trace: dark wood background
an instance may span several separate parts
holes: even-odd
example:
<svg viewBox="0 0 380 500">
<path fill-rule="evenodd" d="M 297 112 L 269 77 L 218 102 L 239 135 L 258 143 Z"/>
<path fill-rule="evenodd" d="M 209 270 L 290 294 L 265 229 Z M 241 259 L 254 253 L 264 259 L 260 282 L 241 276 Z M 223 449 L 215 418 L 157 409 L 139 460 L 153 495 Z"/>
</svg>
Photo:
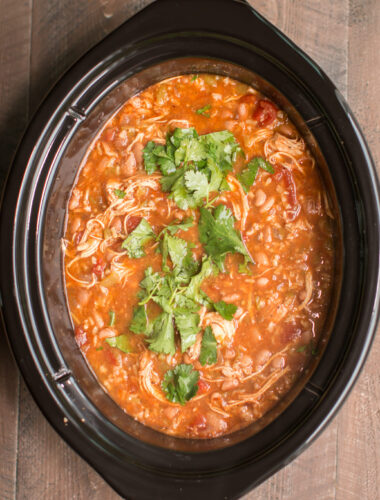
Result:
<svg viewBox="0 0 380 500">
<path fill-rule="evenodd" d="M 30 117 L 52 85 L 72 63 L 98 41 L 147 4 L 151 0 L 0 0 L 0 180 L 4 178 L 17 144 Z M 380 157 L 380 0 L 249 0 L 256 9 L 282 30 L 320 64 L 347 99 L 363 128 L 378 165 Z M 380 340 L 379 335 L 358 383 L 339 414 L 309 449 L 293 462 L 244 498 L 254 500 L 375 500 L 380 498 Z M 18 373 L 2 333 L 0 339 L 0 499 L 57 500 L 109 500 L 119 498 L 103 480 L 63 442 L 40 413 Z"/>
</svg>

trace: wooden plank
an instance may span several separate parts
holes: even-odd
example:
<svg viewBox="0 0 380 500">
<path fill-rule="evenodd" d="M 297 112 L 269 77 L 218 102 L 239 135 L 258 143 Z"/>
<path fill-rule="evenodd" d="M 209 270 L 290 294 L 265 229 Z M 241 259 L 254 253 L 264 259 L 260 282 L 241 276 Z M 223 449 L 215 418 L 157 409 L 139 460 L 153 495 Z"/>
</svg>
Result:
<svg viewBox="0 0 380 500">
<path fill-rule="evenodd" d="M 338 463 L 337 500 L 380 499 L 380 374 L 379 370 L 380 348 L 380 330 L 378 330 L 374 345 L 359 381 L 340 415 L 338 438 Z M 380 125 L 379 121 L 380 105 L 378 97 L 380 74 L 380 54 L 379 49 L 380 15 L 378 0 L 350 0 L 349 30 L 348 101 L 363 129 L 380 173 Z"/>
<path fill-rule="evenodd" d="M 75 0 L 33 0 L 33 18 L 31 68 L 31 108 L 33 112 L 52 86 L 67 69 L 88 50 L 135 13 L 151 2 L 153 0 L 135 0 L 124 2 L 113 0 Z"/>
<path fill-rule="evenodd" d="M 126 2 L 98 0 L 75 0 L 34 0 L 31 51 L 31 81 L 30 92 L 31 114 L 36 109 L 49 89 L 60 76 L 85 52 L 134 13 L 148 4 L 151 0 L 137 0 Z M 57 435 L 44 418 L 35 404 L 23 382 L 20 391 L 20 412 L 17 487 L 17 499 L 28 499 L 70 500 L 75 499 L 110 500 L 119 498 L 94 470 L 90 467 Z"/>
<path fill-rule="evenodd" d="M 0 169 L 0 192 L 16 147 L 27 121 L 30 47 L 30 32 L 31 6 L 29 0 L 14 2 L 10 0 L 0 0 L 0 128 L 1 146 Z M 6 341 L 2 325 L 0 324 L 0 446 L 1 453 L 0 468 L 0 497 L 5 500 L 15 499 L 16 480 L 18 413 L 19 374 Z"/>
<path fill-rule="evenodd" d="M 328 9 L 325 0 L 309 0 L 301 2 L 274 0 L 250 0 L 250 4 L 288 36 L 320 65 L 335 83 L 343 94 L 347 95 L 347 69 L 348 15 L 349 9 L 348 0 L 328 3 Z M 329 500 L 335 497 L 337 462 L 336 454 L 339 418 L 337 417 L 311 447 L 293 462 L 243 498 L 247 500 L 297 500 L 307 498 L 322 500 Z"/>
</svg>

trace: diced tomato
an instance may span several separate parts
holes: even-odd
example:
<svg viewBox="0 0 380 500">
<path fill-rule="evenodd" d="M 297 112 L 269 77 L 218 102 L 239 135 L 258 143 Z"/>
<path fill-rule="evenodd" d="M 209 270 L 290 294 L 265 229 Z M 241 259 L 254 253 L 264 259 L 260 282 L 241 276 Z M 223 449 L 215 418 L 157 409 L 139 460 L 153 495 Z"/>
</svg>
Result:
<svg viewBox="0 0 380 500">
<path fill-rule="evenodd" d="M 275 119 L 277 115 L 278 108 L 274 104 L 267 100 L 260 100 L 253 114 L 253 119 L 257 121 L 260 127 L 264 127 L 270 125 Z"/>
<path fill-rule="evenodd" d="M 100 278 L 102 278 L 106 267 L 106 264 L 102 258 L 98 257 L 97 260 L 96 264 L 93 266 L 92 271 L 94 274 Z"/>
<path fill-rule="evenodd" d="M 205 393 L 210 389 L 210 385 L 205 381 L 201 379 L 199 379 L 198 384 L 198 393 L 200 394 Z"/>
<path fill-rule="evenodd" d="M 130 216 L 127 221 L 126 227 L 128 234 L 131 232 L 138 226 L 142 219 L 142 217 L 136 216 Z"/>
<path fill-rule="evenodd" d="M 291 342 L 293 342 L 297 339 L 300 338 L 302 331 L 300 327 L 297 324 L 293 323 L 284 323 L 282 327 L 282 330 L 280 336 L 280 340 L 281 340 L 283 344 L 287 344 Z"/>
<path fill-rule="evenodd" d="M 77 326 L 75 330 L 75 336 L 78 346 L 81 347 L 87 342 L 87 336 L 85 331 L 82 326 Z"/>
<path fill-rule="evenodd" d="M 289 194 L 288 197 L 288 201 L 292 208 L 292 212 L 288 214 L 288 219 L 291 221 L 295 219 L 299 214 L 300 206 L 297 198 L 296 187 L 293 176 L 290 170 L 280 165 L 276 165 L 275 170 L 276 172 L 274 177 L 277 182 L 283 180 L 286 188 Z"/>
<path fill-rule="evenodd" d="M 104 354 L 105 362 L 110 364 L 112 365 L 116 365 L 117 363 L 117 361 L 112 351 L 112 348 L 108 348 L 103 350 Z"/>
</svg>

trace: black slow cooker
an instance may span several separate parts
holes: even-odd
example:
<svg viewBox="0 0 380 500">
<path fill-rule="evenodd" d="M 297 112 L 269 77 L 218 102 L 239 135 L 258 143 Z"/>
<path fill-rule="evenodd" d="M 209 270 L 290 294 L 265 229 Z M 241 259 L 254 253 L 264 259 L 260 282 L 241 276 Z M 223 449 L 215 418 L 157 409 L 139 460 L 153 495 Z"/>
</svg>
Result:
<svg viewBox="0 0 380 500">
<path fill-rule="evenodd" d="M 365 361 L 375 332 L 379 308 L 379 189 L 373 162 L 361 132 L 345 101 L 321 69 L 297 47 L 242 0 L 159 0 L 128 21 L 89 52 L 61 79 L 35 115 L 18 150 L 4 193 L 1 217 L 1 264 L 0 279 L 3 316 L 11 346 L 26 383 L 42 411 L 60 435 L 124 497 L 135 499 L 230 499 L 242 495 L 297 456 L 331 420 L 352 387 Z M 64 230 L 66 204 L 82 157 L 95 136 L 117 109 L 133 94 L 167 77 L 190 72 L 207 72 L 228 75 L 256 87 L 286 110 L 303 135 L 316 158 L 335 207 L 338 233 L 335 286 L 319 357 L 300 383 L 262 420 L 234 434 L 213 440 L 193 441 L 166 436 L 144 426 L 125 414 L 102 389 L 84 360 L 75 342 L 65 297 L 60 241 Z"/>
</svg>

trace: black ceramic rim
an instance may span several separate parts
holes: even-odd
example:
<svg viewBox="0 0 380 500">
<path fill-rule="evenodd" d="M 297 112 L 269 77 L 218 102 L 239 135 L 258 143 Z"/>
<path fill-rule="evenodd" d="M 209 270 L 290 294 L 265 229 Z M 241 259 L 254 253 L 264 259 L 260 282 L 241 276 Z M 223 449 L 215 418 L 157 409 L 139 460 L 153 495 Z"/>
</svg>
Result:
<svg viewBox="0 0 380 500">
<path fill-rule="evenodd" d="M 1 267 L 0 282 L 3 314 L 11 347 L 29 388 L 44 414 L 60 435 L 122 495 L 129 498 L 235 498 L 261 482 L 300 453 L 330 421 L 351 389 L 365 361 L 376 329 L 379 307 L 379 231 L 380 208 L 378 183 L 373 163 L 362 134 L 344 99 L 319 67 L 281 33 L 243 2 L 228 0 L 160 0 L 145 9 L 114 32 L 79 61 L 62 79 L 44 102 L 31 123 L 17 152 L 4 195 L 1 217 Z M 306 387 L 279 418 L 252 438 L 228 448 L 202 454 L 177 452 L 151 446 L 126 435 L 99 414 L 67 370 L 63 359 L 53 342 L 45 342 L 49 337 L 44 319 L 44 307 L 39 298 L 39 249 L 43 222 L 44 200 L 49 189 L 49 169 L 76 128 L 99 99 L 124 78 L 157 62 L 186 56 L 215 57 L 251 68 L 279 88 L 300 112 L 329 161 L 337 165 L 331 171 L 341 211 L 345 252 L 342 294 L 334 330 L 326 351 Z"/>
</svg>

